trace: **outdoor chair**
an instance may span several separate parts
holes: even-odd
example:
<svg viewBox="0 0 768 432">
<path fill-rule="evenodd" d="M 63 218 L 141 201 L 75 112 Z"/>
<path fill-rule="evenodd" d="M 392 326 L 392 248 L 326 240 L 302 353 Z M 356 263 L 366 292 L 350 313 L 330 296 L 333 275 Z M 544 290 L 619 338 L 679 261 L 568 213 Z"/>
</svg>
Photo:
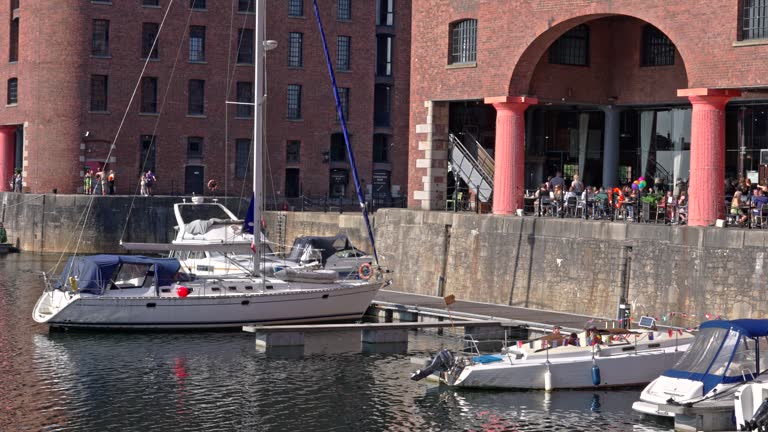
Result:
<svg viewBox="0 0 768 432">
<path fill-rule="evenodd" d="M 657 223 L 661 222 L 662 224 L 666 223 L 667 211 L 667 210 L 666 206 L 659 204 L 656 206 L 656 210 L 654 218 L 654 222 Z M 659 216 L 661 216 L 661 220 L 659 220 Z"/>
<path fill-rule="evenodd" d="M 575 216 L 578 217 L 586 218 L 587 212 L 587 206 L 586 202 L 582 199 L 578 198 L 576 202 L 575 212 Z"/>
<path fill-rule="evenodd" d="M 568 217 L 574 217 L 576 216 L 577 204 L 577 197 L 573 196 L 572 196 L 567 199 L 567 200 L 565 208 L 565 215 Z"/>
<path fill-rule="evenodd" d="M 455 211 L 463 210 L 462 206 L 463 198 L 463 192 L 455 193 L 453 198 L 446 201 L 446 210 Z"/>
</svg>

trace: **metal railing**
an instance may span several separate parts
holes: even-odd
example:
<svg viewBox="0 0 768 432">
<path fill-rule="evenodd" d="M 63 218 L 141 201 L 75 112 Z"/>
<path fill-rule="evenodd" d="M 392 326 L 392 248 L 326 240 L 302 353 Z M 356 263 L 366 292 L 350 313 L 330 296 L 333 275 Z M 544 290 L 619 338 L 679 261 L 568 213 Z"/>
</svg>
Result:
<svg viewBox="0 0 768 432">
<path fill-rule="evenodd" d="M 475 192 L 481 202 L 488 202 L 491 198 L 493 187 L 493 171 L 489 174 L 484 166 L 492 165 L 493 159 L 482 148 L 476 140 L 469 141 L 476 143 L 475 154 L 480 154 L 484 162 L 482 164 L 463 143 L 453 134 L 449 134 L 449 151 L 453 169 Z"/>
<path fill-rule="evenodd" d="M 266 197 L 264 201 L 266 211 L 321 212 L 341 213 L 348 212 L 360 212 L 360 204 L 356 198 L 333 197 L 327 196 L 303 196 L 289 198 L 283 197 Z M 407 208 L 407 197 L 401 196 L 399 197 L 376 197 L 366 200 L 365 204 L 368 211 L 374 211 L 380 208 Z"/>
</svg>

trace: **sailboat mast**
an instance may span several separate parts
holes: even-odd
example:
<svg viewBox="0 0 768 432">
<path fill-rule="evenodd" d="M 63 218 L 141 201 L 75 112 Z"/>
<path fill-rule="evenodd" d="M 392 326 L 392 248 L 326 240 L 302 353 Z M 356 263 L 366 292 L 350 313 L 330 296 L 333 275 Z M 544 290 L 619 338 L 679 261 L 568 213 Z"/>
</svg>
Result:
<svg viewBox="0 0 768 432">
<path fill-rule="evenodd" d="M 261 260 L 260 254 L 261 248 L 261 208 L 263 200 L 262 193 L 262 180 L 263 130 L 265 93 L 264 84 L 264 75 L 265 51 L 264 46 L 265 28 L 266 0 L 256 0 L 254 40 L 254 109 L 253 156 L 253 183 L 254 205 L 253 231 L 254 239 L 254 270 Z"/>
</svg>

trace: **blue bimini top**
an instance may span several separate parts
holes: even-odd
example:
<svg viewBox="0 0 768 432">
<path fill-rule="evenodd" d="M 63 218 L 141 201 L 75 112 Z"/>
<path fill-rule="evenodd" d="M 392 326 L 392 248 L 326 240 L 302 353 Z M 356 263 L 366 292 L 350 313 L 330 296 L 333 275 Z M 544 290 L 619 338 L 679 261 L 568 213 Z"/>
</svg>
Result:
<svg viewBox="0 0 768 432">
<path fill-rule="evenodd" d="M 154 276 L 158 286 L 166 286 L 173 283 L 175 274 L 180 270 L 180 264 L 176 258 L 154 258 L 142 256 L 124 255 L 93 255 L 91 256 L 82 256 L 70 257 L 58 279 L 53 282 L 53 288 L 58 289 L 64 289 L 68 284 L 68 280 L 71 275 L 76 278 L 79 292 L 101 295 L 108 286 L 116 271 L 124 264 L 135 264 L 153 266 Z"/>
</svg>

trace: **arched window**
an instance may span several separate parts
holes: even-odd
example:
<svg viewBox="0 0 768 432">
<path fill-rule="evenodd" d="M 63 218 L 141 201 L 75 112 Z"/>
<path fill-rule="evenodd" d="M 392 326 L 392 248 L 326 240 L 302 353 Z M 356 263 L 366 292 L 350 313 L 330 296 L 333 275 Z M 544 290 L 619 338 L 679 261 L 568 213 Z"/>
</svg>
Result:
<svg viewBox="0 0 768 432">
<path fill-rule="evenodd" d="M 651 25 L 647 25 L 643 27 L 642 42 L 642 51 L 641 66 L 661 66 L 674 65 L 675 51 L 675 47 L 671 40 L 663 33 L 655 27 Z"/>
<path fill-rule="evenodd" d="M 585 66 L 589 66 L 589 27 L 583 24 L 573 28 L 564 34 L 553 43 L 549 51 L 549 63 L 554 64 Z"/>
<path fill-rule="evenodd" d="M 477 19 L 468 19 L 453 23 L 450 28 L 451 38 L 450 55 L 449 64 L 459 64 L 472 63 L 476 62 L 477 42 Z"/>
</svg>

